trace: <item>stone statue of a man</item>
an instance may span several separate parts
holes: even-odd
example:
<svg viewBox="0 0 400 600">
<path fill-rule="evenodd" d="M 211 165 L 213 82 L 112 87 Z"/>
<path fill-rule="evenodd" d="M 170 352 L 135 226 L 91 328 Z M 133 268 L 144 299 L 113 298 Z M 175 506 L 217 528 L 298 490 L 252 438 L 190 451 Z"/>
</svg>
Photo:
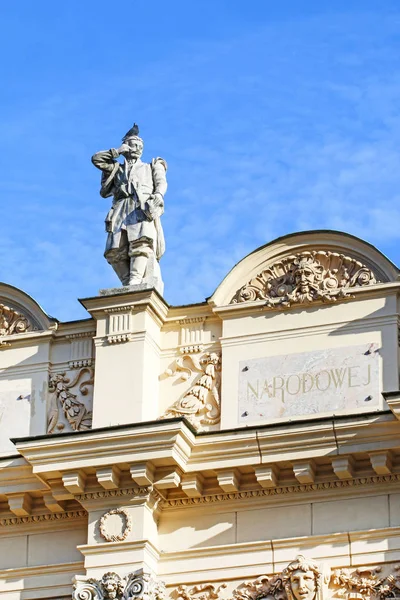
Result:
<svg viewBox="0 0 400 600">
<path fill-rule="evenodd" d="M 158 261 L 164 253 L 165 245 L 160 219 L 164 211 L 164 197 L 167 187 L 166 175 L 167 165 L 163 158 L 155 158 L 149 163 L 142 162 L 140 158 L 143 151 L 143 141 L 139 136 L 139 127 L 135 124 L 124 137 L 119 148 L 97 152 L 92 158 L 93 164 L 102 171 L 100 196 L 105 197 L 113 196 L 112 206 L 106 218 L 106 230 L 108 234 L 104 256 L 111 265 L 124 286 L 142 284 L 146 287 L 154 287 L 162 294 L 163 285 Z M 117 160 L 121 155 L 125 158 L 122 163 Z"/>
</svg>

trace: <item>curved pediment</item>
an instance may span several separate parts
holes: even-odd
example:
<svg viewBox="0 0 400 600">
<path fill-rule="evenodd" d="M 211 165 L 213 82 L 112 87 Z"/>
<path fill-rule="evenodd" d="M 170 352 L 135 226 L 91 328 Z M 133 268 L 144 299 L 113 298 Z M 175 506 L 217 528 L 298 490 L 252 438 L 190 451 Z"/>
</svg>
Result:
<svg viewBox="0 0 400 600">
<path fill-rule="evenodd" d="M 271 308 L 284 309 L 294 305 L 302 305 L 318 302 L 328 303 L 351 297 L 353 290 L 398 280 L 399 270 L 385 256 L 369 243 L 345 233 L 330 231 L 312 231 L 284 236 L 260 248 L 244 258 L 230 272 L 208 301 L 216 306 L 258 301 Z"/>
<path fill-rule="evenodd" d="M 57 321 L 47 315 L 36 301 L 23 291 L 10 285 L 0 282 L 0 337 L 10 336 L 38 331 L 45 331 L 56 327 Z"/>
</svg>

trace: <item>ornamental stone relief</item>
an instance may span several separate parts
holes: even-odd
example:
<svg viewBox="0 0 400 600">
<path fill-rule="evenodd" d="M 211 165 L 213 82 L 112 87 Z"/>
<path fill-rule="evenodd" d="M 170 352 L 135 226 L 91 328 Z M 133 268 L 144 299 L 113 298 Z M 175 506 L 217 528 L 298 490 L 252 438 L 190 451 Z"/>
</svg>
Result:
<svg viewBox="0 0 400 600">
<path fill-rule="evenodd" d="M 54 374 L 50 375 L 48 388 L 50 393 L 52 394 L 48 414 L 48 422 L 47 433 L 59 432 L 65 429 L 75 431 L 83 431 L 91 428 L 92 420 L 92 411 L 88 409 L 92 402 L 94 376 L 94 372 L 92 368 L 86 367 L 79 370 L 78 374 L 71 379 L 66 372 Z M 76 388 L 74 393 L 70 390 Z M 82 397 L 86 397 L 85 402 Z"/>
<path fill-rule="evenodd" d="M 245 583 L 238 587 L 233 593 L 234 600 L 256 600 L 262 598 L 273 598 L 277 600 L 326 600 L 329 596 L 327 587 L 330 577 L 330 570 L 312 559 L 307 558 L 302 555 L 298 555 L 281 573 L 270 578 L 266 577 L 262 577 L 252 582 Z"/>
<path fill-rule="evenodd" d="M 364 600 L 385 600 L 389 598 L 398 598 L 400 594 L 400 565 L 377 566 L 361 567 L 357 569 L 339 569 L 331 571 L 328 567 L 309 558 L 299 555 L 282 572 L 270 577 L 262 576 L 254 580 L 244 582 L 233 589 L 226 584 L 203 584 L 192 587 L 183 585 L 178 586 L 170 595 L 176 600 L 262 600 L 324 600 L 345 598 L 350 599 L 358 598 Z M 386 568 L 386 574 L 382 573 Z"/>
<path fill-rule="evenodd" d="M 194 372 L 199 374 L 190 387 L 187 392 L 168 409 L 161 418 L 163 419 L 181 416 L 185 417 L 198 431 L 202 430 L 204 426 L 209 426 L 217 424 L 220 420 L 220 397 L 219 393 L 220 381 L 221 359 L 219 353 L 207 352 L 201 356 L 186 354 L 176 359 L 173 368 L 166 371 L 165 375 L 170 376 L 178 372 L 183 380 L 187 380 Z"/>
<path fill-rule="evenodd" d="M 100 518 L 99 525 L 100 535 L 108 542 L 120 542 L 125 540 L 128 536 L 132 528 L 132 522 L 130 516 L 126 510 L 121 508 L 117 508 L 108 511 Z"/>
<path fill-rule="evenodd" d="M 101 579 L 90 578 L 82 576 L 77 576 L 74 581 L 72 599 L 77 600 L 163 600 L 165 597 L 165 587 L 164 583 L 141 571 L 137 571 L 121 578 L 117 573 L 113 572 L 105 573 Z"/>
<path fill-rule="evenodd" d="M 226 582 L 220 585 L 216 585 L 209 583 L 203 584 L 194 586 L 190 588 L 184 585 L 178 586 L 172 595 L 175 600 L 217 600 L 220 596 L 222 591 L 227 587 Z"/>
<path fill-rule="evenodd" d="M 299 304 L 308 304 L 316 301 L 325 302 L 334 302 L 339 299 L 351 298 L 351 288 L 369 286 L 377 283 L 374 273 L 366 266 L 358 260 L 338 253 L 320 250 L 303 252 L 283 258 L 264 270 L 236 292 L 230 303 L 238 303 L 264 300 L 267 306 L 273 308 L 285 308 Z"/>
<path fill-rule="evenodd" d="M 10 335 L 24 333 L 33 329 L 34 329 L 33 325 L 26 316 L 14 309 L 0 302 L 0 338 Z M 0 341 L 0 345 L 5 346 L 9 344 Z"/>
</svg>

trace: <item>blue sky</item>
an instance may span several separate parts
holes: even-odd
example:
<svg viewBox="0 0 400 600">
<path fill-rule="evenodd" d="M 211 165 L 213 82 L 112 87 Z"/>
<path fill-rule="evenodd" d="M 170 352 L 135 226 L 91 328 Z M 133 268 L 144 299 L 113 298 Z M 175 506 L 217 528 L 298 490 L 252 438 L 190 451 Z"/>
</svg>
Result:
<svg viewBox="0 0 400 600">
<path fill-rule="evenodd" d="M 323 228 L 347 231 L 373 243 L 393 261 L 400 264 L 400 3 L 387 0 L 373 1 L 249 0 L 192 0 L 107 2 L 100 0 L 58 2 L 22 0 L 2 6 L 0 119 L 1 153 L 0 195 L 2 208 L 1 279 L 26 291 L 49 313 L 64 321 L 88 316 L 76 299 L 98 294 L 98 289 L 119 284 L 103 256 L 105 237 L 103 222 L 110 203 L 99 196 L 99 173 L 89 162 L 94 151 L 118 146 L 123 135 L 136 120 L 145 142 L 144 161 L 160 155 L 167 160 L 169 185 L 163 221 L 168 249 L 161 262 L 167 302 L 174 304 L 198 302 L 209 296 L 231 267 L 246 254 L 278 236 L 298 230 Z"/>
</svg>

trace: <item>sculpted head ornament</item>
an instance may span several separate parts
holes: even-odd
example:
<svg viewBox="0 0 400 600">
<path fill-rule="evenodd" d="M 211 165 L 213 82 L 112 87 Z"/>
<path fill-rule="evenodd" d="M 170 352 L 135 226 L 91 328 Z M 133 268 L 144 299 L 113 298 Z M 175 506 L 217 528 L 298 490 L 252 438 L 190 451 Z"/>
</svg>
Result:
<svg viewBox="0 0 400 600">
<path fill-rule="evenodd" d="M 313 560 L 307 558 L 302 555 L 298 555 L 295 560 L 290 563 L 282 573 L 282 579 L 288 600 L 322 600 L 323 596 L 324 578 L 324 574 L 320 565 Z"/>
<path fill-rule="evenodd" d="M 266 268 L 238 290 L 230 302 L 234 303 L 264 300 L 267 307 L 286 308 L 292 305 L 316 302 L 334 302 L 339 299 L 352 298 L 351 287 L 370 286 L 377 282 L 374 273 L 366 266 L 356 259 L 339 253 L 322 250 L 313 250 L 283 257 Z"/>
<path fill-rule="evenodd" d="M 104 594 L 104 598 L 111 600 L 115 600 L 121 598 L 125 588 L 125 581 L 119 577 L 116 573 L 111 572 L 107 572 L 102 576 L 101 583 L 103 588 Z"/>
</svg>

